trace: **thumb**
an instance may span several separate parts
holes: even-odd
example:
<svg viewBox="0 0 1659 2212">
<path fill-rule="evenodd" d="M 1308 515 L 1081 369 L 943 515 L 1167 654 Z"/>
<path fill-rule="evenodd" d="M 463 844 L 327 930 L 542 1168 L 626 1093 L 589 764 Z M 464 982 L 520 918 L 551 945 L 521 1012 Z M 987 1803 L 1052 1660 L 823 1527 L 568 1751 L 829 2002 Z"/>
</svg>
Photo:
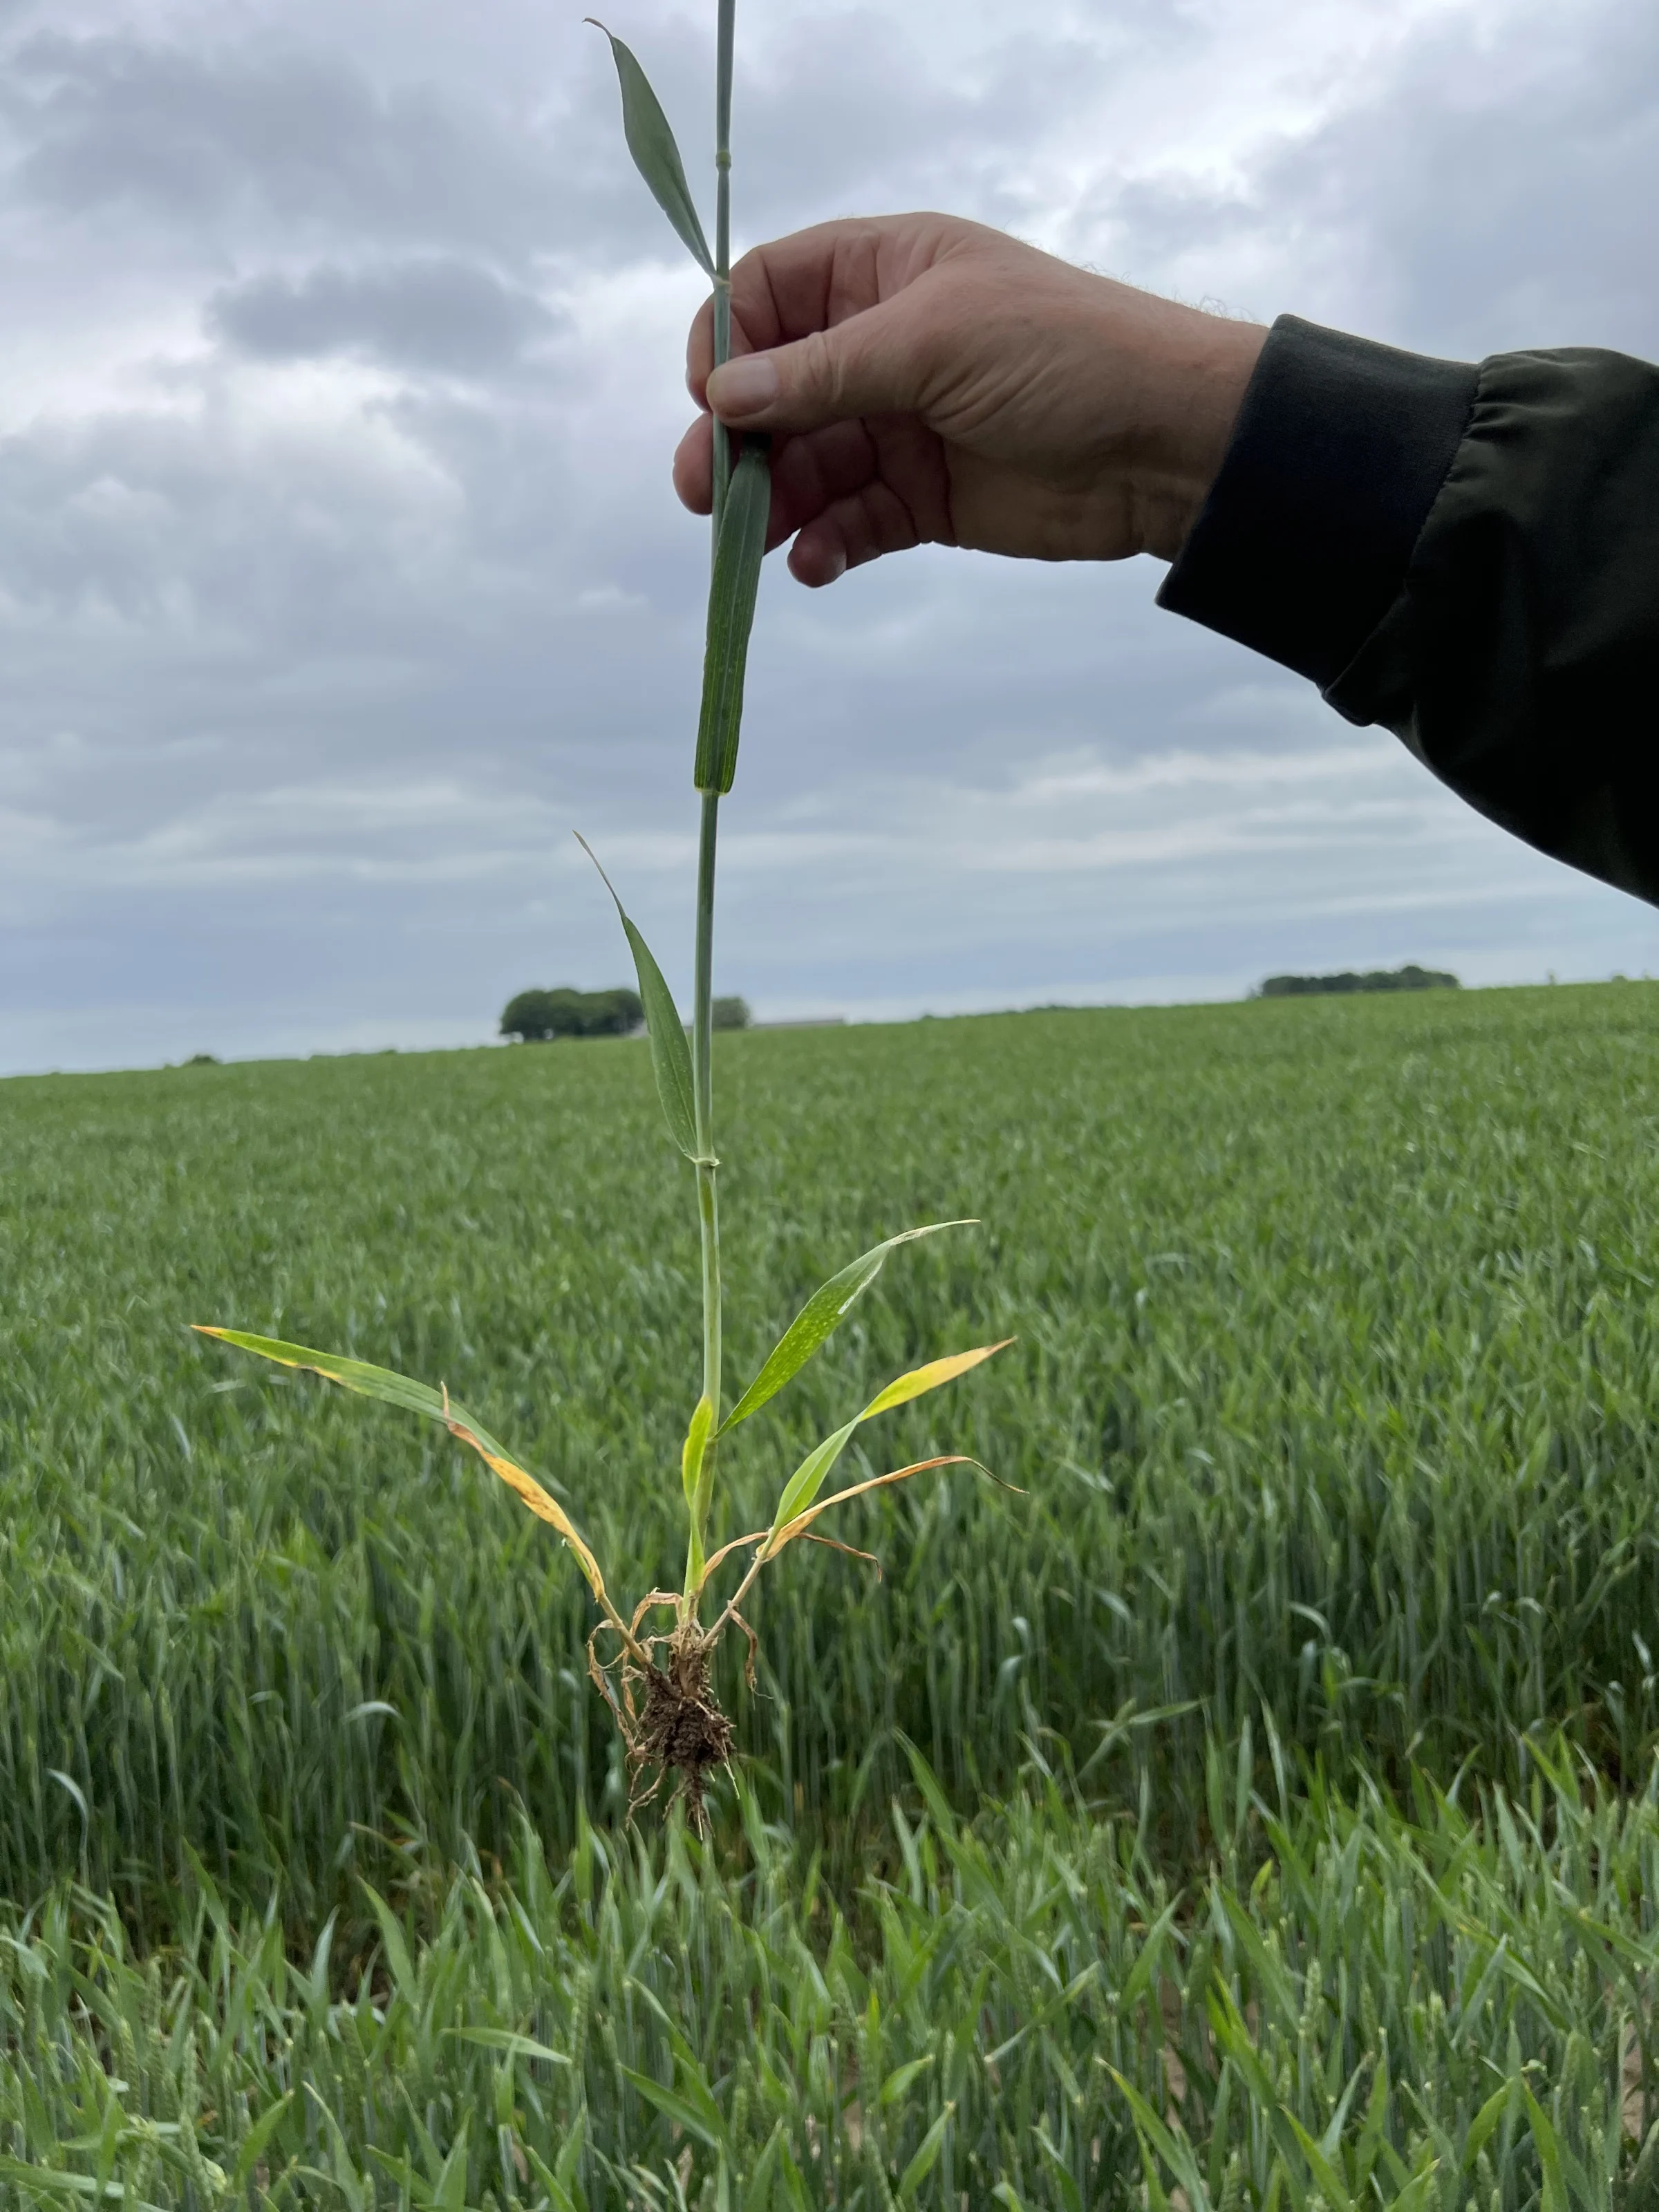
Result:
<svg viewBox="0 0 1659 2212">
<path fill-rule="evenodd" d="M 711 374 L 707 388 L 708 404 L 720 421 L 735 428 L 801 433 L 866 414 L 911 412 L 919 405 L 919 380 L 903 319 L 890 301 L 793 343 L 736 357 Z"/>
</svg>

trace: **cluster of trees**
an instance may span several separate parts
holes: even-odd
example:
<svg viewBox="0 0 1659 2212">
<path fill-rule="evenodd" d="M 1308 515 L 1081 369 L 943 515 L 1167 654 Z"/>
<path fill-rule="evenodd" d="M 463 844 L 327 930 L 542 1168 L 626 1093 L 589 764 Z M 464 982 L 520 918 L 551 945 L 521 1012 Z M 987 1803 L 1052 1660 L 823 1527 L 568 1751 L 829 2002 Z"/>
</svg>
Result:
<svg viewBox="0 0 1659 2212">
<path fill-rule="evenodd" d="M 1460 988 L 1459 977 L 1450 972 L 1429 970 L 1410 963 L 1395 970 L 1347 971 L 1321 975 L 1280 975 L 1265 979 L 1257 995 L 1267 997 Z"/>
<path fill-rule="evenodd" d="M 629 1035 L 643 1024 L 643 1003 L 635 991 L 624 988 L 585 992 L 568 988 L 524 990 L 511 1000 L 500 1018 L 500 1035 L 523 1042 L 546 1041 L 556 1038 Z M 751 1012 L 741 997 L 714 998 L 712 1004 L 712 1024 L 716 1030 L 740 1030 L 750 1026 Z"/>
<path fill-rule="evenodd" d="M 637 992 L 625 988 L 585 992 L 568 988 L 524 990 L 511 1000 L 501 1015 L 500 1034 L 525 1042 L 601 1036 L 627 1036 L 643 1022 L 643 1006 Z"/>
</svg>

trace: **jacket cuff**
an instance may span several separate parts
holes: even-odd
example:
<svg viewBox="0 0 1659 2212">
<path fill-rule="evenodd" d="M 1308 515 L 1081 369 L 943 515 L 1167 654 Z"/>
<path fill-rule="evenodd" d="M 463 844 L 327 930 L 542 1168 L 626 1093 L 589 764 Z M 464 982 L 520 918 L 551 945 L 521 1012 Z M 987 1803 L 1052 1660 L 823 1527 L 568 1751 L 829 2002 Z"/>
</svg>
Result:
<svg viewBox="0 0 1659 2212">
<path fill-rule="evenodd" d="M 1221 470 L 1158 596 L 1158 604 L 1228 636 L 1326 687 L 1334 681 L 1396 598 L 1414 545 L 1462 438 L 1475 395 L 1476 366 L 1410 354 L 1284 315 L 1273 325 L 1248 389 Z"/>
</svg>

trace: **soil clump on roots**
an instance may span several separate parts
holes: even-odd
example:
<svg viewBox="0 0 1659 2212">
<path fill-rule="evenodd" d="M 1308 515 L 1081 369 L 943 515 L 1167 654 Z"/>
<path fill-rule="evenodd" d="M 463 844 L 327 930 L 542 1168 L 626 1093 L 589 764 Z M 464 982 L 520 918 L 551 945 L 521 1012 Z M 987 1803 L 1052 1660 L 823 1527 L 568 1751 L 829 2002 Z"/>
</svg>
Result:
<svg viewBox="0 0 1659 2212">
<path fill-rule="evenodd" d="M 693 1827 L 701 1833 L 706 1826 L 705 1790 L 711 1770 L 728 1765 L 735 1736 L 732 1723 L 719 1704 L 708 1679 L 713 1639 L 688 1622 L 668 1638 L 648 1640 L 644 1665 L 627 1658 L 623 1671 L 623 1713 L 620 1716 L 630 1773 L 630 1814 L 654 1797 L 671 1770 L 677 1777 L 672 1802 L 683 1802 Z M 661 1662 L 650 1655 L 660 1649 Z"/>
</svg>

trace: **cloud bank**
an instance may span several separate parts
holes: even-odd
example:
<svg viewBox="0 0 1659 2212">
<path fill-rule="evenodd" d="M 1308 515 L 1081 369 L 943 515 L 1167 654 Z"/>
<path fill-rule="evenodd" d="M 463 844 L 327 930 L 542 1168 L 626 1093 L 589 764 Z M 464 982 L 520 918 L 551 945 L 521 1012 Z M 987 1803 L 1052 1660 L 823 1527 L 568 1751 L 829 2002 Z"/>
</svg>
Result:
<svg viewBox="0 0 1659 2212">
<path fill-rule="evenodd" d="M 304 0 L 174 0 L 35 6 L 0 7 L 0 259 L 11 310 L 0 398 L 0 1069 L 484 1039 L 504 1000 L 527 983 L 614 981 L 627 963 L 571 829 L 599 844 L 670 967 L 689 938 L 692 749 L 706 540 L 672 499 L 666 464 L 685 416 L 682 338 L 701 287 L 626 162 L 604 43 L 575 18 L 507 0 L 487 25 L 425 0 L 328 8 Z M 934 548 L 804 594 L 774 561 L 764 580 L 744 760 L 726 828 L 720 980 L 769 1013 L 896 1014 L 1046 1000 L 1231 995 L 1274 968 L 1421 959 L 1486 981 L 1659 968 L 1650 912 L 1518 848 L 1431 782 L 1386 733 L 1348 729 L 1297 681 L 1152 608 L 1158 567 L 1040 571 Z M 744 25 L 738 114 L 739 239 L 833 214 L 932 204 L 978 216 L 1133 281 L 1266 318 L 1284 308 L 1465 358 L 1520 343 L 1599 343 L 1659 355 L 1653 264 L 1659 189 L 1659 19 L 1601 0 L 1565 14 L 1509 0 L 1064 4 L 1034 23 L 984 6 L 781 3 Z M 698 170 L 712 11 L 638 0 L 621 29 L 644 56 Z"/>
</svg>

